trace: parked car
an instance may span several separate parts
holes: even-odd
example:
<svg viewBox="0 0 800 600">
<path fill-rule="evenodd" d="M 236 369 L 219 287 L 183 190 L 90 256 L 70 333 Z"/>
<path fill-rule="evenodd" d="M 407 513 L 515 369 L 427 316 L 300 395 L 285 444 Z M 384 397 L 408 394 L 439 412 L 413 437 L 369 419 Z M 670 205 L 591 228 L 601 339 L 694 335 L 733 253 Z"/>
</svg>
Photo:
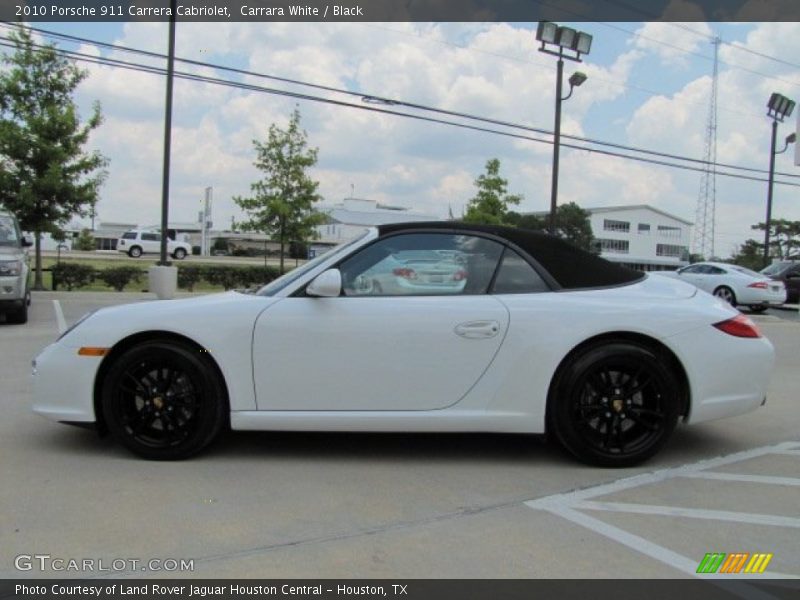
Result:
<svg viewBox="0 0 800 600">
<path fill-rule="evenodd" d="M 579 459 L 592 464 L 625 468 L 652 457 L 666 443 L 679 420 L 695 423 L 746 413 L 764 404 L 774 349 L 749 318 L 690 284 L 623 268 L 551 236 L 513 228 L 436 222 L 384 225 L 297 268 L 251 294 L 231 292 L 194 298 L 108 307 L 86 315 L 36 357 L 33 365 L 34 411 L 54 421 L 95 426 L 110 433 L 130 450 L 148 459 L 182 459 L 203 450 L 225 427 L 242 430 L 489 432 L 548 433 Z M 383 261 L 410 251 L 439 254 L 466 264 L 464 286 L 444 286 L 435 293 L 402 286 L 403 294 L 360 290 L 353 284 Z"/>
<path fill-rule="evenodd" d="M 771 264 L 760 272 L 775 281 L 782 281 L 786 289 L 787 297 L 786 303 L 796 303 L 800 302 L 800 261 L 782 261 Z"/>
<path fill-rule="evenodd" d="M 15 215 L 0 210 L 0 313 L 4 313 L 8 322 L 22 324 L 28 321 L 28 308 L 31 302 L 29 257 L 25 248 L 32 245 L 30 238 L 22 235 Z"/>
<path fill-rule="evenodd" d="M 117 251 L 128 254 L 130 257 L 137 258 L 145 254 L 156 254 L 160 253 L 161 241 L 161 233 L 156 231 L 133 230 L 125 232 L 117 242 Z M 192 249 L 190 244 L 186 242 L 176 241 L 168 238 L 167 243 L 167 253 L 177 260 L 181 260 L 191 253 Z"/>
<path fill-rule="evenodd" d="M 678 278 L 691 284 L 726 301 L 733 306 L 744 306 L 755 312 L 760 312 L 772 305 L 782 305 L 786 300 L 786 290 L 782 282 L 773 280 L 766 276 L 741 266 L 715 262 L 699 262 L 682 268 L 674 272 L 661 272 L 660 274 Z"/>
</svg>

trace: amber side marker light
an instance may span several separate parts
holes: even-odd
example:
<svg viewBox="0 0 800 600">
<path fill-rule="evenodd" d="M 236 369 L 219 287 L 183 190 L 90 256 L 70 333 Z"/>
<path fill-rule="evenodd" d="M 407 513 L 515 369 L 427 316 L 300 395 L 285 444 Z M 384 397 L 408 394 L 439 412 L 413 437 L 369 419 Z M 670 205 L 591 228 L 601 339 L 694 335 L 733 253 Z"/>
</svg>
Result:
<svg viewBox="0 0 800 600">
<path fill-rule="evenodd" d="M 733 318 L 713 324 L 713 326 L 723 332 L 736 337 L 747 338 L 760 338 L 762 335 L 759 329 L 753 321 L 744 315 L 739 315 Z"/>
<path fill-rule="evenodd" d="M 98 357 L 105 356 L 108 352 L 110 348 L 96 347 L 81 347 L 78 351 L 78 355 L 83 356 L 89 356 Z"/>
</svg>

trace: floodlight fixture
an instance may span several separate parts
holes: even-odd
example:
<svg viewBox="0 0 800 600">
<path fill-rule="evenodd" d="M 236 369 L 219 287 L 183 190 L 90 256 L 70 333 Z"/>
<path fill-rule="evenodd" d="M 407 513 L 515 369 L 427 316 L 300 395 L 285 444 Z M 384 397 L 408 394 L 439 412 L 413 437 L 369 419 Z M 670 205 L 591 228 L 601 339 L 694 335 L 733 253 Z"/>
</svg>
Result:
<svg viewBox="0 0 800 600">
<path fill-rule="evenodd" d="M 787 117 L 791 116 L 796 102 L 778 93 L 772 93 L 767 105 L 768 109 L 767 116 L 782 122 Z"/>
<path fill-rule="evenodd" d="M 590 52 L 592 43 L 592 36 L 586 33 L 570 27 L 560 26 L 554 23 L 542 21 L 537 25 L 536 39 L 541 42 L 540 51 L 579 62 L 581 62 L 581 56 Z M 558 48 L 551 49 L 546 46 L 554 46 Z"/>
<path fill-rule="evenodd" d="M 572 87 L 580 87 L 588 78 L 586 74 L 579 71 L 577 71 L 572 74 L 568 80 L 569 85 Z"/>
</svg>

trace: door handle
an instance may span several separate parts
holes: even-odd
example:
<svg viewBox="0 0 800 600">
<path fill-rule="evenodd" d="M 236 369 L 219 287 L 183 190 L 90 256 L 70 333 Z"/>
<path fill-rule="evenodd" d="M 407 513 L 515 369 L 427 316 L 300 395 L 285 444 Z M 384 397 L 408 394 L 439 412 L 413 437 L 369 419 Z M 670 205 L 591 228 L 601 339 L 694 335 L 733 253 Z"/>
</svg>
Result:
<svg viewBox="0 0 800 600">
<path fill-rule="evenodd" d="M 496 321 L 481 320 L 462 323 L 456 326 L 454 330 L 457 335 L 469 339 L 485 339 L 494 337 L 500 332 L 500 324 Z"/>
</svg>

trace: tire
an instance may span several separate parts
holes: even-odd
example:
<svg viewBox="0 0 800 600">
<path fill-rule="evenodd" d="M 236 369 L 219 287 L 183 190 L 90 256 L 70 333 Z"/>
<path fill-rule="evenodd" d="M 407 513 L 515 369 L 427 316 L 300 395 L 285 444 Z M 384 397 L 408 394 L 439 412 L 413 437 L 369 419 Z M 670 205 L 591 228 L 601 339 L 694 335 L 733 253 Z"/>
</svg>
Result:
<svg viewBox="0 0 800 600">
<path fill-rule="evenodd" d="M 548 411 L 549 423 L 557 438 L 565 448 L 582 462 L 595 466 L 620 468 L 634 466 L 654 456 L 669 439 L 677 423 L 680 403 L 679 391 L 681 387 L 675 376 L 663 363 L 662 359 L 648 348 L 627 342 L 611 342 L 589 348 L 575 357 L 560 370 L 554 383 Z"/>
<path fill-rule="evenodd" d="M 102 410 L 108 429 L 115 438 L 135 454 L 150 460 L 175 460 L 187 458 L 199 452 L 213 441 L 227 421 L 228 404 L 224 386 L 214 365 L 197 348 L 172 341 L 158 340 L 141 343 L 125 351 L 113 361 L 103 381 L 101 391 Z"/>
<path fill-rule="evenodd" d="M 748 306 L 748 310 L 752 313 L 762 313 L 767 310 L 768 307 L 765 305 L 750 305 L 752 306 Z"/>
<path fill-rule="evenodd" d="M 177 248 L 173 254 L 173 257 L 177 260 L 182 260 L 186 257 L 187 253 L 183 248 Z"/>
<path fill-rule="evenodd" d="M 735 293 L 729 287 L 725 286 L 721 286 L 714 290 L 713 295 L 727 302 L 734 307 L 737 305 Z"/>
<path fill-rule="evenodd" d="M 128 255 L 133 258 L 139 258 L 142 254 L 142 249 L 138 246 L 133 246 L 128 250 Z"/>
<path fill-rule="evenodd" d="M 26 297 L 22 302 L 21 306 L 17 309 L 13 311 L 7 312 L 6 319 L 8 323 L 15 324 L 23 324 L 27 323 L 28 319 L 28 313 L 29 301 Z"/>
</svg>

